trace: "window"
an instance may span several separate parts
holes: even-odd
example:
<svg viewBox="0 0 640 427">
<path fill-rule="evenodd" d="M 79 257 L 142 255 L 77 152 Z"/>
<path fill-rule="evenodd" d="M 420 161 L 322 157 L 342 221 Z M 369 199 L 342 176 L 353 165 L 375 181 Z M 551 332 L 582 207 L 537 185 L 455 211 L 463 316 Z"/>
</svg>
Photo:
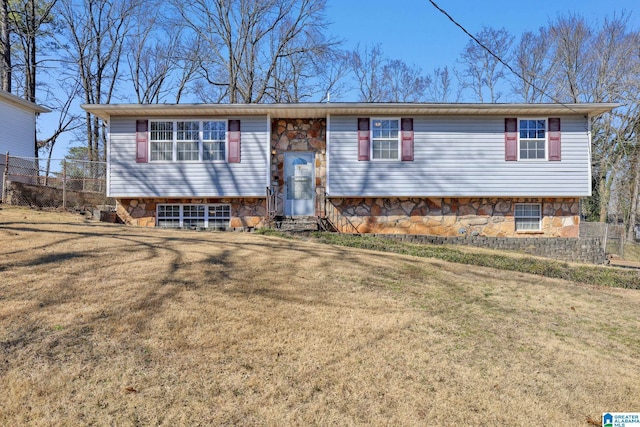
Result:
<svg viewBox="0 0 640 427">
<path fill-rule="evenodd" d="M 379 160 L 399 160 L 399 119 L 372 119 L 371 123 L 372 125 L 371 137 L 372 147 L 372 159 Z"/>
<path fill-rule="evenodd" d="M 205 205 L 183 205 L 182 226 L 186 228 L 204 228 L 206 219 L 205 216 Z"/>
<path fill-rule="evenodd" d="M 205 121 L 203 124 L 203 160 L 225 160 L 226 121 Z"/>
<path fill-rule="evenodd" d="M 151 161 L 169 161 L 173 160 L 173 122 L 161 121 L 150 122 Z"/>
<path fill-rule="evenodd" d="M 193 121 L 177 121 L 177 160 L 182 161 L 195 160 L 199 160 L 199 122 Z"/>
<path fill-rule="evenodd" d="M 151 161 L 226 161 L 227 126 L 227 122 L 223 120 L 216 120 L 202 121 L 192 120 L 190 121 L 150 121 L 150 131 Z"/>
<path fill-rule="evenodd" d="M 180 227 L 180 205 L 159 205 L 157 215 L 157 222 L 159 227 L 163 227 L 174 228 Z"/>
<path fill-rule="evenodd" d="M 521 119 L 519 122 L 519 159 L 546 159 L 546 119 Z"/>
<path fill-rule="evenodd" d="M 210 205 L 208 208 L 208 228 L 213 229 L 225 229 L 228 227 L 230 218 L 230 205 Z"/>
<path fill-rule="evenodd" d="M 180 204 L 162 204 L 157 206 L 157 223 L 158 227 L 176 228 L 203 228 L 219 230 L 224 230 L 228 228 L 231 217 L 230 205 L 217 204 L 215 205 Z"/>
<path fill-rule="evenodd" d="M 522 203 L 520 204 L 515 204 L 515 227 L 516 231 L 541 231 L 541 204 L 534 204 Z"/>
</svg>

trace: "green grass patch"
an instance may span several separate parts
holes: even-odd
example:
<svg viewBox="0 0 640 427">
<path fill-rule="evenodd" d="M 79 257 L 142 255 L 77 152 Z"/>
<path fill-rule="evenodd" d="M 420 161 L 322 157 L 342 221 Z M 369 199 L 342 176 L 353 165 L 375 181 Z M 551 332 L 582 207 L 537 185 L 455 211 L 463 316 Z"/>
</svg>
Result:
<svg viewBox="0 0 640 427">
<path fill-rule="evenodd" d="M 563 279 L 581 283 L 632 289 L 640 289 L 640 273 L 632 270 L 623 270 L 609 267 L 589 266 L 584 265 L 576 266 L 560 261 L 542 259 L 531 257 L 520 257 L 491 253 L 478 253 L 456 249 L 451 247 L 408 243 L 378 237 L 325 233 L 319 232 L 313 234 L 314 238 L 323 243 L 365 249 L 438 259 L 450 262 L 494 268 L 504 270 L 538 275 L 546 277 Z"/>
<path fill-rule="evenodd" d="M 283 232 L 276 229 L 265 227 L 256 229 L 254 233 L 260 235 L 279 237 L 289 239 L 293 238 L 292 237 L 292 235 L 288 233 Z"/>
</svg>

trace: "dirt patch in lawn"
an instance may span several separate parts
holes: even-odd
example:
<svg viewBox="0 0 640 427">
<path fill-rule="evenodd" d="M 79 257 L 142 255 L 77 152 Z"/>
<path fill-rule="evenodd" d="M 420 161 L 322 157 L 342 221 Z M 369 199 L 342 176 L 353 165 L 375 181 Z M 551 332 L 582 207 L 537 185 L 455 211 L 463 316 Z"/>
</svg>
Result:
<svg viewBox="0 0 640 427">
<path fill-rule="evenodd" d="M 144 229 L 87 222 L 80 216 L 2 207 L 0 211 L 0 425 L 289 425 L 294 424 L 379 425 L 546 425 L 583 426 L 606 411 L 637 411 L 640 392 L 640 291 L 591 286 L 530 275 L 414 257 L 243 233 L 216 233 Z"/>
</svg>

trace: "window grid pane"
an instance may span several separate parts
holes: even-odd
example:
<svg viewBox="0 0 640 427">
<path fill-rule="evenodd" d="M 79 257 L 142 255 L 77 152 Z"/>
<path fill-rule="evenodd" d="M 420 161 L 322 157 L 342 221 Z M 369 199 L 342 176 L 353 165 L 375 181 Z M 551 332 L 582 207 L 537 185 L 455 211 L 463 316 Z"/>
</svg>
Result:
<svg viewBox="0 0 640 427">
<path fill-rule="evenodd" d="M 199 160 L 199 145 L 197 141 L 177 141 L 177 160 L 182 161 L 195 160 Z"/>
<path fill-rule="evenodd" d="M 180 227 L 180 205 L 158 205 L 158 227 L 176 228 Z"/>
<path fill-rule="evenodd" d="M 150 136 L 151 160 L 169 161 L 173 160 L 173 122 L 152 122 L 150 124 Z"/>
<path fill-rule="evenodd" d="M 211 229 L 225 229 L 229 226 L 230 216 L 230 205 L 209 205 L 209 212 L 208 227 Z"/>
<path fill-rule="evenodd" d="M 542 119 L 537 120 L 519 120 L 520 126 L 520 146 L 519 150 L 520 154 L 520 159 L 545 159 L 546 125 L 546 120 Z"/>
<path fill-rule="evenodd" d="M 399 120 L 395 119 L 374 119 L 372 122 L 372 159 L 398 159 L 399 135 Z"/>
<path fill-rule="evenodd" d="M 541 204 L 515 204 L 515 213 L 514 211 L 516 231 L 537 231 L 541 230 Z"/>
<path fill-rule="evenodd" d="M 197 141 L 199 138 L 199 122 L 193 121 L 178 121 L 177 124 L 177 141 Z"/>
<path fill-rule="evenodd" d="M 203 124 L 203 160 L 225 160 L 226 123 L 225 121 L 205 121 Z"/>
</svg>

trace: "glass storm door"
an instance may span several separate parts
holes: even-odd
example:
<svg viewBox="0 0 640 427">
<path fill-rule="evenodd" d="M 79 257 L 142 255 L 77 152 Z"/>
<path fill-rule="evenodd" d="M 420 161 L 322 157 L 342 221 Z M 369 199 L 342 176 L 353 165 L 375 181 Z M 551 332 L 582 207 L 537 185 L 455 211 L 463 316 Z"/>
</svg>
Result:
<svg viewBox="0 0 640 427">
<path fill-rule="evenodd" d="M 314 153 L 304 152 L 300 153 L 296 152 L 285 153 L 285 215 L 290 216 L 313 216 L 315 213 L 315 195 L 313 183 L 314 181 Z"/>
</svg>

